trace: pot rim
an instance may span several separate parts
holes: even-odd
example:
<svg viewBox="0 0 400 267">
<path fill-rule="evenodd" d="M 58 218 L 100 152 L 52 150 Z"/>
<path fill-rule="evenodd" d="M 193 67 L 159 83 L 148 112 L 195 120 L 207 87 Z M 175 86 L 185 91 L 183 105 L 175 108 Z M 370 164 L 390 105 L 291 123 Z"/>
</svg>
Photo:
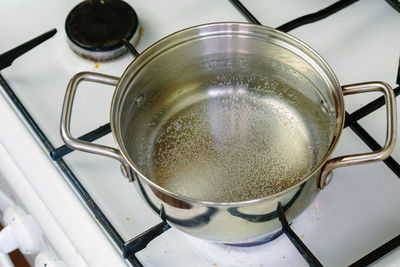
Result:
<svg viewBox="0 0 400 267">
<path fill-rule="evenodd" d="M 110 116 L 110 122 L 112 134 L 117 147 L 125 161 L 136 174 L 152 187 L 161 192 L 181 201 L 195 203 L 210 206 L 245 206 L 276 198 L 290 191 L 304 183 L 316 175 L 318 180 L 320 174 L 319 173 L 333 152 L 340 138 L 344 125 L 344 99 L 342 90 L 339 82 L 331 67 L 328 64 L 314 49 L 302 41 L 291 35 L 268 26 L 254 24 L 241 22 L 216 22 L 197 25 L 177 31 L 159 40 L 147 48 L 129 64 L 123 73 L 114 91 L 111 103 Z M 132 71 L 139 73 L 144 66 L 158 56 L 164 53 L 170 49 L 185 42 L 190 41 L 196 38 L 188 38 L 169 43 L 170 39 L 178 37 L 192 31 L 197 34 L 197 38 L 203 38 L 212 34 L 201 34 L 197 31 L 209 27 L 223 27 L 231 29 L 236 26 L 241 27 L 256 29 L 260 32 L 268 33 L 269 32 L 289 40 L 309 56 L 318 61 L 318 65 L 324 69 L 324 74 L 330 75 L 330 82 L 333 83 L 330 89 L 334 100 L 336 121 L 333 136 L 328 150 L 325 155 L 315 167 L 297 183 L 277 193 L 260 198 L 240 201 L 222 202 L 209 201 L 183 196 L 167 190 L 155 183 L 138 170 L 134 163 L 130 160 L 127 152 L 124 147 L 120 145 L 122 139 L 121 134 L 116 124 L 120 98 L 121 84 L 129 72 Z M 142 67 L 135 68 L 139 63 Z M 163 45 L 162 50 L 157 47 Z M 146 56 L 150 56 L 148 59 L 144 60 Z"/>
</svg>

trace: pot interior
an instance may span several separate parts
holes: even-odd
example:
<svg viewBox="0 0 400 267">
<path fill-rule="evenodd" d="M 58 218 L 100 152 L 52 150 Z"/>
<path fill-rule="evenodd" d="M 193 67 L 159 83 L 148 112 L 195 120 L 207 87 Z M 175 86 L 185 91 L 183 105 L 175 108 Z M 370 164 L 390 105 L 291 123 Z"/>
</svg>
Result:
<svg viewBox="0 0 400 267">
<path fill-rule="evenodd" d="M 273 195 L 301 182 L 320 165 L 332 145 L 337 125 L 337 110 L 331 82 L 308 56 L 294 46 L 292 48 L 272 33 L 262 34 L 237 32 L 230 30 L 202 36 L 195 32 L 180 38 L 178 42 L 147 51 L 138 58 L 126 71 L 117 90 L 124 92 L 116 95 L 113 105 L 118 105 L 117 127 L 120 134 L 120 147 L 124 155 L 136 170 L 160 187 L 177 195 L 204 201 L 223 202 L 233 202 L 257 199 Z"/>
</svg>

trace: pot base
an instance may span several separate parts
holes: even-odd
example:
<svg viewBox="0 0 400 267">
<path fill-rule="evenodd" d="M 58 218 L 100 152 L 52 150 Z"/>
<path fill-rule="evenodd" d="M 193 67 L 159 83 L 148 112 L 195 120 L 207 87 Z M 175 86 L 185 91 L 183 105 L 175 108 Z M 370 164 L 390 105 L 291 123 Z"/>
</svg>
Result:
<svg viewBox="0 0 400 267">
<path fill-rule="evenodd" d="M 262 245 L 274 240 L 281 235 L 282 235 L 283 231 L 283 229 L 278 229 L 278 230 L 270 234 L 255 241 L 248 242 L 235 244 L 231 243 L 223 243 L 226 245 L 236 247 L 252 247 Z"/>
</svg>

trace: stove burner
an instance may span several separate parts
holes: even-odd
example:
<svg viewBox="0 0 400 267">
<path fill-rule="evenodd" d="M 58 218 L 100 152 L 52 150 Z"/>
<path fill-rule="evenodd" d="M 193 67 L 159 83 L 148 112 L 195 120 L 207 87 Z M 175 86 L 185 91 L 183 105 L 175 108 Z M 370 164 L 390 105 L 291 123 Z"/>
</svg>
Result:
<svg viewBox="0 0 400 267">
<path fill-rule="evenodd" d="M 252 247 L 262 245 L 274 240 L 281 235 L 282 235 L 283 231 L 284 230 L 280 229 L 262 238 L 255 241 L 251 242 L 236 244 L 230 244 L 226 243 L 225 245 L 236 247 Z"/>
<path fill-rule="evenodd" d="M 103 61 L 115 58 L 126 52 L 127 50 L 122 41 L 124 38 L 134 43 L 138 40 L 138 18 L 133 8 L 123 1 L 119 0 L 87 0 L 74 7 L 67 17 L 65 27 L 71 49 L 79 55 L 94 60 Z"/>
</svg>

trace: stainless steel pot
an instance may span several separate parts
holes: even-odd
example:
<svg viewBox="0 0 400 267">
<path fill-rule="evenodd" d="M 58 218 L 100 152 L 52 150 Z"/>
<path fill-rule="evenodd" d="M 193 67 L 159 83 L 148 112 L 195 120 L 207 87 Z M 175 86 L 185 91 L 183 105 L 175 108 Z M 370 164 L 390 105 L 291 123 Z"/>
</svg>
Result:
<svg viewBox="0 0 400 267">
<path fill-rule="evenodd" d="M 251 242 L 264 237 L 280 228 L 277 211 L 278 202 L 282 205 L 286 216 L 290 222 L 312 202 L 319 190 L 327 184 L 329 175 L 333 169 L 344 166 L 379 161 L 389 156 L 395 146 L 396 126 L 396 113 L 395 96 L 389 85 L 381 82 L 372 82 L 341 86 L 327 63 L 313 50 L 302 42 L 289 35 L 269 27 L 240 23 L 218 23 L 197 26 L 174 33 L 151 46 L 133 61 L 127 68 L 121 78 L 97 73 L 84 72 L 76 74 L 70 81 L 65 98 L 61 123 L 61 135 L 65 143 L 71 148 L 110 157 L 120 161 L 124 175 L 134 182 L 137 190 L 150 207 L 166 219 L 168 223 L 193 236 L 218 242 L 231 243 Z M 385 95 L 387 111 L 387 135 L 384 147 L 378 151 L 329 159 L 337 143 L 343 128 L 345 113 L 343 95 L 354 94 L 379 90 Z M 88 81 L 116 86 L 111 107 L 111 126 L 117 149 L 75 139 L 70 132 L 70 120 L 74 95 L 80 81 Z M 186 171 L 172 187 L 156 178 L 159 173 L 168 172 L 171 167 Z M 210 145 L 211 140 L 215 144 L 223 144 L 220 155 L 213 164 L 215 146 Z M 201 111 L 201 121 L 191 113 L 196 108 Z M 229 180 L 232 176 L 225 173 L 237 169 L 236 180 Z M 200 160 L 210 160 L 204 165 L 199 164 L 198 153 L 204 157 Z M 254 182 L 263 172 L 267 178 Z M 213 182 L 221 176 L 228 182 Z M 219 173 L 213 170 L 222 166 L 226 169 Z M 187 125 L 188 134 L 179 130 Z M 225 192 L 221 195 L 217 194 L 220 189 Z M 241 187 L 246 191 L 242 197 Z M 191 189 L 186 192 L 188 184 Z M 264 134 L 271 140 L 266 140 Z"/>
</svg>

